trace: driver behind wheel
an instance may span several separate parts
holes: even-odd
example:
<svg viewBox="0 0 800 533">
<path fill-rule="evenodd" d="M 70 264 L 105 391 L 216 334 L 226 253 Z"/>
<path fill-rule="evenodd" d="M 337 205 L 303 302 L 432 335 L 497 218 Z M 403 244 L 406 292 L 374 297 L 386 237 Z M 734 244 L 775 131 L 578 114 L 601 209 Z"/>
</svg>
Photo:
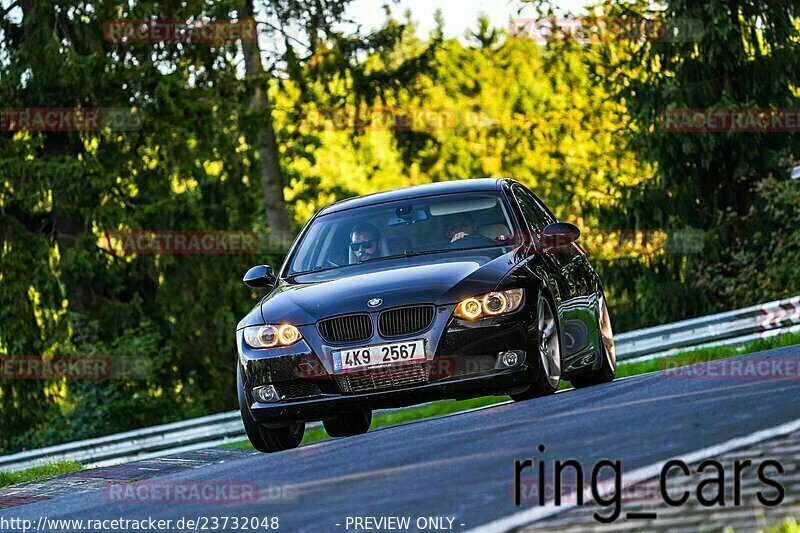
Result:
<svg viewBox="0 0 800 533">
<path fill-rule="evenodd" d="M 350 253 L 352 259 L 354 255 L 355 260 L 359 262 L 378 257 L 378 253 L 380 242 L 380 232 L 374 225 L 367 223 L 362 223 L 354 226 L 351 232 Z"/>
</svg>

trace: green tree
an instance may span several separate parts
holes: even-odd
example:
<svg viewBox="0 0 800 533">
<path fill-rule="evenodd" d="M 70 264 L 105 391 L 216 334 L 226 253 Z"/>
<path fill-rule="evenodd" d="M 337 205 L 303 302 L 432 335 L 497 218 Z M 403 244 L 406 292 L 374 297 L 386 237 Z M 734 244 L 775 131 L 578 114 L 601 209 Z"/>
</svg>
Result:
<svg viewBox="0 0 800 533">
<path fill-rule="evenodd" d="M 725 308 L 744 301 L 728 291 L 704 292 L 709 282 L 696 283 L 698 268 L 709 273 L 708 265 L 720 263 L 747 233 L 757 183 L 769 175 L 785 178 L 792 160 L 798 152 L 800 138 L 794 134 L 767 132 L 670 131 L 663 122 L 664 112 L 677 109 L 719 109 L 724 110 L 797 108 L 798 100 L 797 88 L 800 59 L 797 19 L 800 7 L 795 3 L 756 1 L 729 2 L 718 0 L 691 1 L 675 0 L 664 2 L 663 10 L 651 11 L 647 3 L 604 3 L 605 17 L 648 18 L 664 22 L 689 20 L 700 33 L 667 35 L 665 39 L 642 39 L 610 43 L 602 48 L 596 73 L 628 108 L 630 129 L 641 133 L 633 146 L 654 168 L 656 178 L 626 189 L 618 207 L 608 212 L 607 219 L 621 225 L 672 230 L 695 228 L 709 232 L 703 254 L 667 255 L 617 269 L 619 275 L 630 280 L 629 311 L 650 323 L 696 315 L 712 308 Z M 768 294 L 751 293 L 751 304 L 763 299 Z M 723 232 L 717 231 L 722 225 L 729 228 Z"/>
</svg>

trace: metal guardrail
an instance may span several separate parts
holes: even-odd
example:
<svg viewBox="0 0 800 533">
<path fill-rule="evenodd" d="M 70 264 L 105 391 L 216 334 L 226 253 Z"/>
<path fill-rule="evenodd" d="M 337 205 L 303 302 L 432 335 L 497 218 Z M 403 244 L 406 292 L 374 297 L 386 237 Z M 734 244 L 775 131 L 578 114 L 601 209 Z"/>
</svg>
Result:
<svg viewBox="0 0 800 533">
<path fill-rule="evenodd" d="M 122 459 L 146 453 L 151 454 L 173 449 L 178 446 L 183 446 L 223 439 L 230 436 L 244 435 L 244 429 L 238 411 L 226 412 L 158 426 L 154 426 L 107 436 L 68 443 L 4 456 L 0 456 L 0 471 L 10 471 L 22 469 L 53 461 L 74 461 L 89 465 L 109 463 L 117 459 Z"/>
<path fill-rule="evenodd" d="M 633 331 L 615 335 L 616 351 L 619 360 L 653 358 L 669 354 L 681 348 L 700 347 L 710 345 L 738 343 L 800 330 L 800 295 L 795 297 L 726 312 Z"/>
<path fill-rule="evenodd" d="M 244 438 L 245 434 L 238 410 L 91 439 L 17 453 L 0 457 L 0 471 L 14 471 L 56 461 L 76 461 L 91 466 L 99 466 L 155 457 L 218 445 L 227 441 Z M 736 310 L 624 333 L 615 336 L 618 360 L 638 360 L 662 357 L 684 348 L 741 343 L 791 332 L 800 332 L 800 296 Z"/>
</svg>

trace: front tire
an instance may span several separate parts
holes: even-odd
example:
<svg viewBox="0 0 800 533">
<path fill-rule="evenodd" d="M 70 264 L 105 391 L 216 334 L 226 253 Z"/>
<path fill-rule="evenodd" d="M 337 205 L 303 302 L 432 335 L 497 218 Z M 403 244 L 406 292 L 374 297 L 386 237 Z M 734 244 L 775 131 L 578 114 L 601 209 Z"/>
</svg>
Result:
<svg viewBox="0 0 800 533">
<path fill-rule="evenodd" d="M 553 394 L 558 389 L 561 379 L 561 349 L 559 331 L 556 316 L 548 299 L 540 293 L 537 305 L 537 336 L 536 341 L 537 345 L 536 354 L 539 359 L 535 378 L 527 390 L 520 393 L 510 394 L 511 399 L 515 401 L 523 401 Z"/>
<path fill-rule="evenodd" d="M 616 358 L 614 341 L 610 318 L 606 302 L 604 296 L 600 297 L 600 307 L 598 331 L 599 339 L 599 355 L 602 359 L 600 368 L 575 377 L 569 380 L 574 388 L 583 388 L 610 382 L 616 377 Z"/>
<path fill-rule="evenodd" d="M 271 453 L 296 448 L 302 441 L 305 429 L 305 423 L 301 421 L 295 421 L 284 427 L 268 428 L 254 419 L 250 413 L 248 403 L 246 399 L 241 371 L 241 367 L 237 363 L 237 383 L 240 412 L 245 431 L 252 446 L 260 452 Z"/>
<path fill-rule="evenodd" d="M 372 418 L 372 410 L 357 411 L 342 413 L 331 419 L 324 420 L 323 424 L 326 431 L 330 437 L 347 437 L 365 433 L 369 430 Z"/>
</svg>

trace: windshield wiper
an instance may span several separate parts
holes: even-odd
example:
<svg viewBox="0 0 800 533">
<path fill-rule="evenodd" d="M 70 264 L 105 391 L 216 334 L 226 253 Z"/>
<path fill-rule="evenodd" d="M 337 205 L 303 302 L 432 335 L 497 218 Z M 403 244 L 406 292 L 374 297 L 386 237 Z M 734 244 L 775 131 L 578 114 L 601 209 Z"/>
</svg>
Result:
<svg viewBox="0 0 800 533">
<path fill-rule="evenodd" d="M 401 253 L 378 257 L 368 259 L 360 261 L 354 264 L 362 264 L 375 261 L 393 259 L 407 257 L 409 257 L 416 254 L 413 252 L 407 252 L 409 251 Z"/>
<path fill-rule="evenodd" d="M 404 252 L 399 254 L 395 254 L 388 256 L 377 257 L 368 259 L 355 263 L 323 268 L 324 267 L 318 267 L 314 269 L 289 274 L 291 277 L 303 275 L 319 273 L 341 268 L 358 265 L 374 261 L 385 260 L 406 257 L 418 254 L 411 252 Z"/>
<path fill-rule="evenodd" d="M 504 245 L 497 244 L 488 245 L 471 247 L 460 248 L 456 247 L 452 248 L 447 248 L 428 250 L 417 252 L 412 252 L 407 254 L 407 256 L 412 256 L 432 254 L 437 253 L 452 252 L 472 250 L 499 247 Z"/>
<path fill-rule="evenodd" d="M 358 264 L 374 261 L 407 257 L 412 257 L 440 253 L 462 251 L 498 247 L 503 245 L 498 244 L 489 245 L 463 248 L 447 248 L 417 251 L 406 251 L 402 253 L 368 259 L 357 263 Z"/>
<path fill-rule="evenodd" d="M 343 265 L 339 266 L 322 268 L 324 267 L 318 267 L 311 270 L 290 273 L 289 276 L 291 277 L 303 275 L 323 272 L 336 269 L 336 268 L 340 268 L 348 265 Z"/>
</svg>

